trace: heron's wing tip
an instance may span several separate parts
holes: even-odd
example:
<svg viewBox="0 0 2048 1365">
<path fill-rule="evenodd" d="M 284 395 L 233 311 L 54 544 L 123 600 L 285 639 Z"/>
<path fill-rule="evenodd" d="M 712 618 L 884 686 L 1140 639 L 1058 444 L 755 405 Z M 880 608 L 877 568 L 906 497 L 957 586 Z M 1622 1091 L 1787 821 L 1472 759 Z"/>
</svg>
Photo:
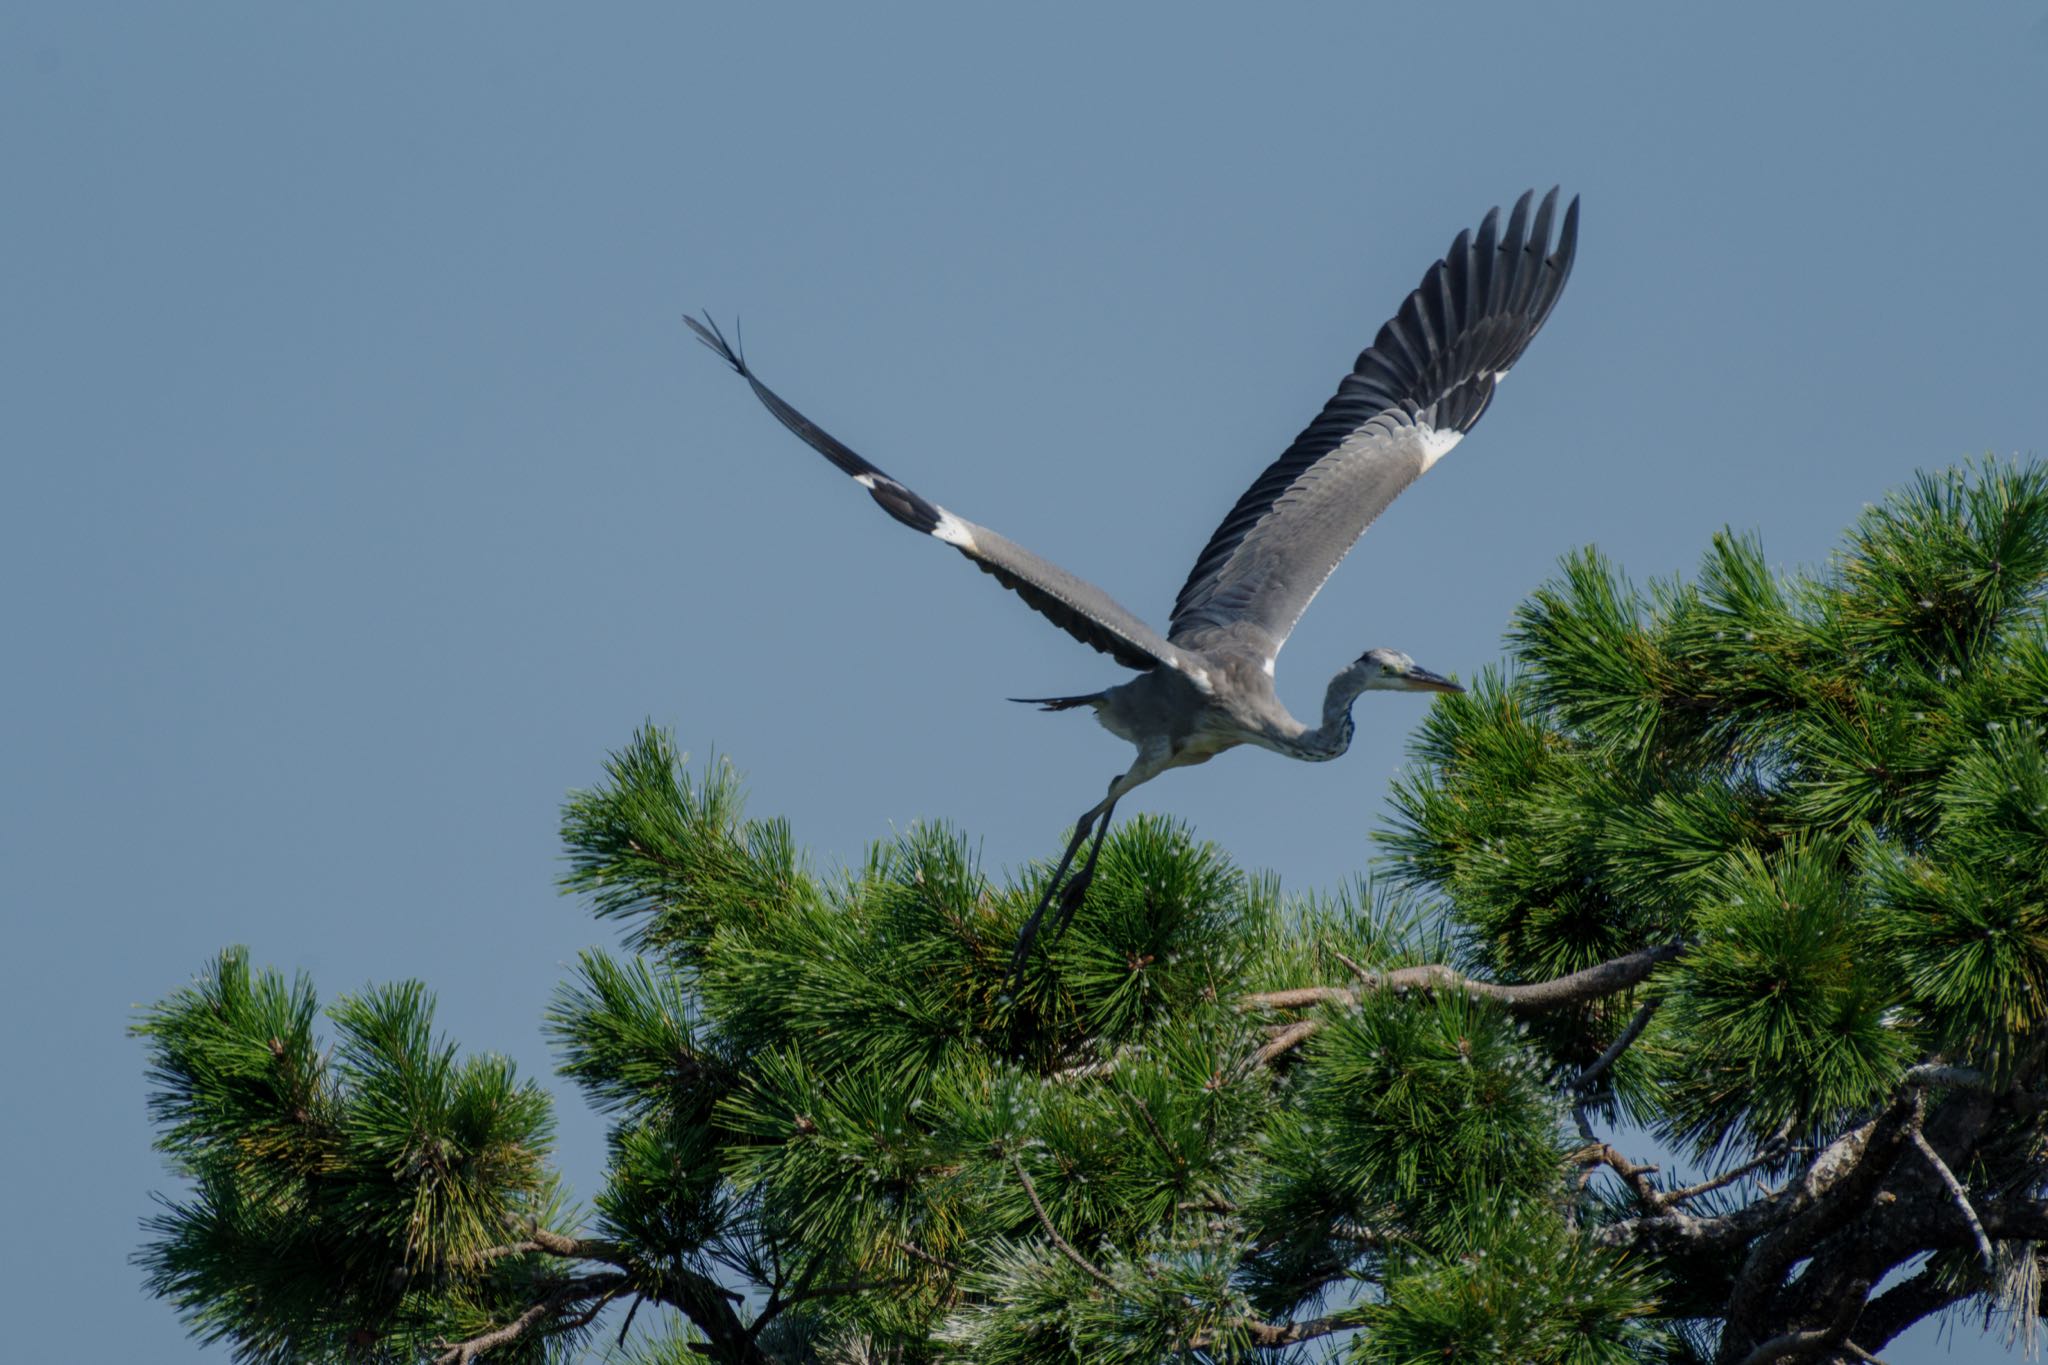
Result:
<svg viewBox="0 0 2048 1365">
<path fill-rule="evenodd" d="M 685 314 L 683 320 L 700 342 L 712 350 L 738 374 L 751 377 L 742 351 L 727 339 L 719 326 L 706 311 L 701 320 L 696 316 Z"/>
</svg>

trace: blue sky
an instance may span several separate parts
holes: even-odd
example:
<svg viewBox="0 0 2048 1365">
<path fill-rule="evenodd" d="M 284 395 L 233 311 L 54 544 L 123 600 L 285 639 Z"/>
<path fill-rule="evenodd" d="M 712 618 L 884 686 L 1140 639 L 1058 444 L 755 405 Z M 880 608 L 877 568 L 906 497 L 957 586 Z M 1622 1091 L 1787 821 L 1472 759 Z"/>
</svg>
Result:
<svg viewBox="0 0 2048 1365">
<path fill-rule="evenodd" d="M 1855 512 L 1922 466 L 2041 450 L 2048 201 L 2048 4 L 1736 6 L 1327 5 L 371 7 L 17 4 L 0 14 L 0 357 L 4 807 L 7 1160 L 16 1177 L 9 1339 L 21 1358 L 207 1359 L 124 1263 L 163 1175 L 144 1120 L 142 1054 L 125 1024 L 232 942 L 335 993 L 402 976 L 429 982 L 453 1037 L 549 1074 L 538 1015 L 567 958 L 609 934 L 554 891 L 558 803 L 647 717 L 746 772 L 756 813 L 784 813 L 824 869 L 920 818 L 959 823 L 996 871 L 1048 853 L 1129 752 L 1079 715 L 1043 716 L 1001 698 L 1091 690 L 1122 677 L 942 548 L 905 532 L 771 422 L 680 326 L 686 308 L 743 317 L 750 358 L 782 393 L 910 486 L 1086 575 L 1156 622 L 1221 513 L 1301 425 L 1454 232 L 1532 184 L 1584 194 L 1580 263 L 1561 305 L 1475 434 L 1402 499 L 1334 578 L 1280 662 L 1281 695 L 1312 714 L 1328 673 L 1374 644 L 1465 676 L 1500 658 L 1507 614 L 1569 548 L 1594 542 L 1641 579 L 1688 569 L 1720 526 L 1756 531 L 1783 566 L 1820 562 Z M 1152 783 L 1126 808 L 1169 811 L 1294 888 L 1330 887 L 1363 870 L 1419 699 L 1365 697 L 1353 754 L 1315 767 L 1244 751 Z M 596 1188 L 602 1126 L 565 1094 L 560 1155 L 578 1191 Z M 1924 1327 L 1893 1364 L 1949 1357 Z M 1954 1359 L 1998 1353 L 1964 1327 Z"/>
</svg>

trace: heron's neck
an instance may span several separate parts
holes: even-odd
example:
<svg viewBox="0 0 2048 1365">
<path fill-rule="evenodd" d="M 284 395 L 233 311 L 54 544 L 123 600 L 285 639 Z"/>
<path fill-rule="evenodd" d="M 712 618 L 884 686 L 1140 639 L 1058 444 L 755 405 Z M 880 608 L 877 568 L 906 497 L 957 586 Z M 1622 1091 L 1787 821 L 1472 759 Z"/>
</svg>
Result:
<svg viewBox="0 0 2048 1365">
<path fill-rule="evenodd" d="M 1294 742 L 1298 756 L 1313 760 L 1334 759 L 1347 751 L 1353 738 L 1354 724 L 1351 715 L 1353 703 L 1365 688 L 1362 677 L 1348 669 L 1332 678 L 1326 693 L 1321 724 L 1303 731 Z"/>
</svg>

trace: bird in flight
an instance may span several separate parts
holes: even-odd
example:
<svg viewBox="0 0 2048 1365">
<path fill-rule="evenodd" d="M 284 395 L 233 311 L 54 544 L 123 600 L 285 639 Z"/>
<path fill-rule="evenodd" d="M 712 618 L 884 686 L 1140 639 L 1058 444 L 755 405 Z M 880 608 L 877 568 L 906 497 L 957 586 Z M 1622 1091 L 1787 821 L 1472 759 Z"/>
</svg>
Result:
<svg viewBox="0 0 2048 1365">
<path fill-rule="evenodd" d="M 1550 314 L 1574 264 L 1579 205 L 1573 198 L 1552 241 L 1559 190 L 1553 188 L 1532 210 L 1533 190 L 1516 201 L 1503 229 L 1498 208 L 1456 238 L 1363 353 L 1319 415 L 1241 496 L 1197 558 L 1161 635 L 1093 584 L 922 497 L 835 439 L 770 390 L 713 322 L 685 319 L 698 338 L 750 384 L 755 395 L 778 420 L 860 485 L 894 518 L 951 546 L 1069 634 L 1140 674 L 1124 684 L 1076 696 L 1018 699 L 1054 711 L 1090 707 L 1104 727 L 1137 748 L 1136 760 L 1081 817 L 1015 948 L 1011 977 L 1020 978 L 1034 938 L 1057 896 L 1056 936 L 1083 900 L 1115 805 L 1128 792 L 1171 768 L 1195 764 L 1249 743 L 1297 759 L 1323 762 L 1345 753 L 1353 737 L 1352 703 L 1367 691 L 1456 692 L 1462 688 L 1393 649 L 1371 648 L 1329 680 L 1319 724 L 1303 724 L 1278 700 L 1273 683 L 1276 656 L 1322 584 L 1377 516 L 1477 424 L 1502 379 Z M 1061 893 L 1062 881 L 1092 831 L 1088 856 Z"/>
</svg>

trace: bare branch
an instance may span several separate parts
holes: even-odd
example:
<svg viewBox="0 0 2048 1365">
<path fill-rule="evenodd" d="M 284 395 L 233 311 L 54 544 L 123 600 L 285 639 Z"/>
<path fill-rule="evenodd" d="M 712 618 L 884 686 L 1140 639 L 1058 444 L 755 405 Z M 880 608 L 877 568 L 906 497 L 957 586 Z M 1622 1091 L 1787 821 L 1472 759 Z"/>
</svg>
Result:
<svg viewBox="0 0 2048 1365">
<path fill-rule="evenodd" d="M 1345 1328 L 1346 1324 L 1334 1317 L 1325 1317 L 1306 1321 L 1281 1324 L 1272 1324 L 1259 1321 L 1247 1321 L 1239 1324 L 1245 1328 L 1256 1346 L 1268 1349 L 1287 1346 L 1324 1336 Z"/>
<path fill-rule="evenodd" d="M 1653 999 L 1644 1002 L 1621 1033 L 1596 1060 L 1582 1071 L 1572 1082 L 1572 1090 L 1584 1093 L 1639 1037 L 1658 1007 L 1659 1001 Z"/>
<path fill-rule="evenodd" d="M 536 1241 L 525 1240 L 487 1248 L 465 1255 L 458 1263 L 467 1268 L 477 1268 L 494 1261 L 514 1256 L 544 1252 L 546 1248 Z"/>
<path fill-rule="evenodd" d="M 1235 1203 L 1219 1195 L 1212 1194 L 1202 1198 L 1179 1201 L 1175 1206 L 1177 1212 L 1200 1212 L 1224 1215 L 1235 1214 L 1240 1210 Z"/>
<path fill-rule="evenodd" d="M 436 1343 L 448 1348 L 434 1359 L 434 1365 L 468 1365 L 492 1349 L 510 1344 L 540 1326 L 569 1304 L 594 1299 L 588 1310 L 561 1324 L 558 1330 L 571 1330 L 588 1324 L 610 1299 L 629 1286 L 626 1275 L 609 1272 L 604 1274 L 578 1278 L 561 1284 L 510 1322 L 490 1331 L 457 1343 Z"/>
<path fill-rule="evenodd" d="M 1346 1328 L 1350 1325 L 1334 1317 L 1324 1317 L 1300 1322 L 1272 1323 L 1250 1318 L 1232 1318 L 1216 1331 L 1198 1333 L 1188 1339 L 1184 1349 L 1191 1351 L 1209 1350 L 1226 1334 L 1233 1331 L 1243 1332 L 1255 1347 L 1263 1349 L 1277 1349 L 1321 1337 Z"/>
<path fill-rule="evenodd" d="M 1878 1117 L 1831 1143 L 1780 1198 L 1769 1201 L 1771 1220 L 1777 1224 L 1751 1246 L 1729 1294 L 1726 1318 L 1732 1341 L 1751 1340 L 1787 1270 L 1821 1240 L 1851 1220 L 1877 1192 L 1910 1132 L 1917 1132 L 1924 1113 L 1924 1093 L 1913 1089 L 1895 1099 Z M 1834 1339 L 1846 1337 L 1853 1315 Z M 1793 1344 L 1780 1354 L 1804 1348 Z M 1859 1309 L 1863 1294 L 1855 1295 Z"/>
<path fill-rule="evenodd" d="M 1772 1140 L 1758 1156 L 1717 1176 L 1698 1183 L 1664 1192 L 1660 1197 L 1660 1202 L 1667 1207 L 1731 1185 L 1752 1172 L 1772 1163 L 1784 1155 L 1786 1134 L 1781 1130 L 1780 1135 Z"/>
<path fill-rule="evenodd" d="M 1056 1081 L 1072 1081 L 1089 1079 L 1110 1074 L 1115 1071 L 1118 1065 L 1118 1058 L 1111 1057 L 1052 1073 L 1048 1079 Z"/>
<path fill-rule="evenodd" d="M 772 1319 L 800 1303 L 870 1291 L 905 1287 L 911 1282 L 902 1280 L 853 1280 L 814 1286 L 807 1284 L 812 1272 L 808 1270 L 786 1297 L 777 1291 L 748 1330 L 749 1339 L 755 1339 Z"/>
<path fill-rule="evenodd" d="M 1042 1226 L 1054 1244 L 1068 1260 L 1101 1284 L 1112 1289 L 1118 1287 L 1112 1278 L 1081 1255 L 1059 1232 L 1046 1211 L 1029 1176 L 1017 1155 L 1013 1151 L 1010 1155 L 1011 1163 Z"/>
<path fill-rule="evenodd" d="M 1922 1131 L 1917 1127 L 1911 1131 L 1911 1140 L 1939 1176 L 1968 1226 L 1976 1243 L 1981 1262 L 1987 1274 L 1995 1274 L 1995 1258 L 1990 1241 L 1964 1187 L 1926 1138 Z"/>
<path fill-rule="evenodd" d="M 1362 982 L 1368 983 L 1372 981 L 1374 974 L 1371 970 L 1345 954 L 1333 948 L 1326 949 Z"/>
<path fill-rule="evenodd" d="M 1632 1189 L 1640 1202 L 1650 1211 L 1660 1211 L 1664 1206 L 1661 1197 L 1649 1177 L 1661 1170 L 1657 1165 L 1634 1163 L 1606 1142 L 1595 1142 L 1574 1155 L 1576 1160 L 1589 1166 L 1604 1165 L 1615 1171 Z"/>
<path fill-rule="evenodd" d="M 1259 1049 L 1254 1058 L 1256 1065 L 1262 1066 L 1271 1064 L 1317 1032 L 1320 1027 L 1320 1020 L 1307 1019 L 1295 1022 L 1277 1031 L 1266 1044 Z"/>
<path fill-rule="evenodd" d="M 1968 1294 L 1968 1289 L 1953 1282 L 1938 1269 L 1930 1266 L 1880 1294 L 1869 1302 L 1855 1328 L 1857 1337 L 1881 1348 L 1922 1318 L 1942 1310 Z"/>
<path fill-rule="evenodd" d="M 917 1259 L 952 1274 L 963 1274 L 967 1271 L 964 1266 L 926 1251 L 911 1242 L 899 1239 L 891 1239 L 898 1248 Z"/>
<path fill-rule="evenodd" d="M 1904 1073 L 1903 1082 L 1910 1087 L 1947 1087 L 1988 1091 L 1996 1088 L 1994 1082 L 1982 1072 L 1973 1068 L 1961 1067 L 1939 1063 L 1926 1063 L 1911 1068 Z"/>
<path fill-rule="evenodd" d="M 1133 1096 L 1132 1100 L 1145 1126 L 1161 1153 L 1183 1171 L 1189 1166 L 1186 1158 L 1169 1143 L 1151 1112 L 1149 1105 L 1140 1097 Z"/>
<path fill-rule="evenodd" d="M 1905 1086 L 1926 1088 L 1937 1087 L 1977 1092 L 1997 1098 L 2022 1114 L 2034 1115 L 2048 1108 L 2048 1094 L 2002 1083 L 1978 1069 L 1931 1061 L 1911 1068 L 1902 1077 Z"/>
<path fill-rule="evenodd" d="M 1864 1310 L 1864 1295 L 1871 1292 L 1869 1281 L 1855 1281 L 1835 1307 L 1835 1314 L 1826 1326 L 1811 1326 L 1799 1332 L 1786 1332 L 1758 1343 L 1756 1349 L 1744 1357 L 1742 1365 L 1769 1365 L 1769 1361 L 1781 1361 L 1790 1355 L 1803 1355 L 1816 1347 L 1836 1347 L 1849 1337 L 1849 1328 L 1855 1327 L 1855 1316 Z"/>
<path fill-rule="evenodd" d="M 1790 1332 L 1775 1336 L 1759 1344 L 1741 1359 L 1740 1365 L 1766 1365 L 1770 1362 L 1840 1344 L 1854 1326 L 1868 1288 L 1867 1282 L 1853 1285 L 1837 1306 L 1832 1320 L 1824 1326 Z"/>
<path fill-rule="evenodd" d="M 556 1233 L 534 1222 L 526 1226 L 524 1239 L 480 1252 L 474 1259 L 480 1263 L 506 1256 L 539 1252 L 559 1257 L 601 1262 L 624 1273 L 588 1276 L 564 1286 L 598 1285 L 605 1301 L 630 1288 L 638 1298 L 650 1298 L 677 1308 L 735 1360 L 755 1365 L 769 1365 L 769 1358 L 755 1347 L 732 1305 L 744 1301 L 744 1296 L 700 1272 L 675 1264 L 657 1268 L 644 1265 L 617 1243 Z M 553 1310 L 587 1295 L 572 1293 L 568 1300 L 554 1301 L 555 1295 L 529 1309 L 514 1322 L 470 1342 L 450 1344 L 450 1353 L 436 1359 L 436 1365 L 465 1365 L 483 1351 L 516 1339 Z M 476 1349 L 468 1356 L 459 1354 L 466 1346 Z M 604 1305 L 602 1301 L 593 1307 L 590 1318 Z M 616 1288 L 603 1288 L 616 1280 Z"/>
<path fill-rule="evenodd" d="M 635 1263 L 627 1250 L 615 1243 L 596 1239 L 581 1238 L 554 1232 L 534 1222 L 526 1226 L 524 1239 L 502 1246 L 489 1248 L 476 1254 L 475 1260 L 484 1261 L 512 1255 L 542 1252 L 559 1257 L 597 1261 L 627 1270 L 634 1269 Z"/>
<path fill-rule="evenodd" d="M 1245 995 L 1238 1004 L 1242 1011 L 1303 1008 L 1318 1004 L 1355 1004 L 1362 993 L 1459 991 L 1473 997 L 1496 1001 L 1515 1014 L 1533 1014 L 1613 994 L 1641 983 L 1657 965 L 1680 956 L 1687 946 L 1680 940 L 1636 951 L 1584 970 L 1541 982 L 1508 985 L 1471 978 L 1442 963 L 1368 973 L 1355 990 L 1341 987 L 1307 987 Z"/>
<path fill-rule="evenodd" d="M 1304 1008 L 1317 1004 L 1346 1005 L 1356 1003 L 1357 996 L 1349 988 L 1330 986 L 1318 986 L 1285 989 L 1277 991 L 1248 994 L 1240 999 L 1239 1008 L 1243 1013 L 1264 1009 L 1289 1009 Z M 1439 967 L 1440 971 L 1451 972 L 1448 967 Z"/>
<path fill-rule="evenodd" d="M 802 1294 L 823 1263 L 815 1257 L 806 1265 L 796 1281 L 792 1295 L 786 1300 L 784 1294 L 785 1284 L 782 1278 L 779 1258 L 770 1242 L 770 1253 L 774 1263 L 775 1280 L 767 1301 L 746 1332 L 747 1340 L 751 1342 L 757 1339 L 762 1330 L 792 1301 Z"/>
</svg>

